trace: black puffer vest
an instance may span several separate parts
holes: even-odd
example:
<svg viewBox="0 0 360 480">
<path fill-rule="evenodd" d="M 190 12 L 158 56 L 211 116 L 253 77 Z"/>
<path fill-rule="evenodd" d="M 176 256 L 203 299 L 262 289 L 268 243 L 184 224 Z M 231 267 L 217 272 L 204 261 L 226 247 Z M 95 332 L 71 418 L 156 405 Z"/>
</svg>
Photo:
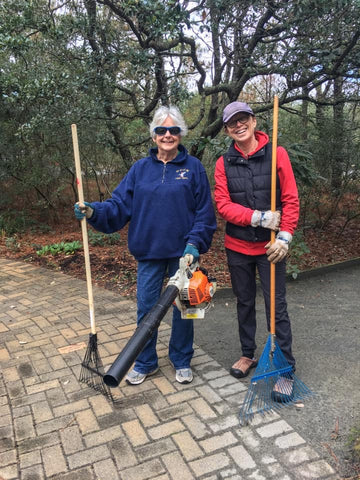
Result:
<svg viewBox="0 0 360 480">
<path fill-rule="evenodd" d="M 271 209 L 271 170 L 272 148 L 271 143 L 266 144 L 264 147 L 252 155 L 247 159 L 243 157 L 239 151 L 235 149 L 233 142 L 228 151 L 223 157 L 229 193 L 233 202 L 255 210 L 265 211 Z M 227 222 L 226 227 L 226 233 L 232 237 L 243 240 L 253 242 L 260 242 L 269 241 L 271 231 L 262 227 L 242 226 L 237 225 Z M 279 180 L 277 175 L 276 190 L 276 209 L 281 211 Z"/>
</svg>

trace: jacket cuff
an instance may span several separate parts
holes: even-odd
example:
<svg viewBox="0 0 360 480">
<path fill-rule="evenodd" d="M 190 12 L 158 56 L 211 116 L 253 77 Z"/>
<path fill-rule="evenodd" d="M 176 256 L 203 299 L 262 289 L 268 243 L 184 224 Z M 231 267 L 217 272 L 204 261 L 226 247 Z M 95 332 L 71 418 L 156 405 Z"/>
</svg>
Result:
<svg viewBox="0 0 360 480">
<path fill-rule="evenodd" d="M 277 239 L 282 241 L 287 244 L 290 244 L 292 240 L 293 236 L 288 232 L 284 231 L 280 231 L 276 236 Z"/>
</svg>

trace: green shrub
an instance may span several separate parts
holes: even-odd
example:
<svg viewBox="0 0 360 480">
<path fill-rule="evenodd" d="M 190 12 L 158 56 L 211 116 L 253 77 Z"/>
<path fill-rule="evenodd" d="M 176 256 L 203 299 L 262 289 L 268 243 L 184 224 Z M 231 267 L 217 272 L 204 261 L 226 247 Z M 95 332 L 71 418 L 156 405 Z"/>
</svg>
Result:
<svg viewBox="0 0 360 480">
<path fill-rule="evenodd" d="M 38 256 L 51 255 L 56 255 L 60 253 L 65 253 L 65 255 L 71 255 L 75 253 L 75 251 L 82 248 L 82 246 L 81 242 L 77 241 L 72 241 L 74 242 L 66 242 L 68 243 L 62 242 L 57 244 L 47 245 L 36 251 L 36 252 Z"/>
<path fill-rule="evenodd" d="M 16 237 L 7 237 L 5 241 L 5 245 L 7 249 L 14 252 L 19 251 L 20 247 L 20 245 L 17 240 Z"/>
<path fill-rule="evenodd" d="M 287 263 L 287 273 L 291 275 L 295 279 L 296 279 L 300 271 L 298 264 L 300 259 L 303 254 L 311 252 L 310 251 L 304 239 L 303 233 L 301 230 L 297 230 L 294 234 L 292 242 L 290 248 L 290 254 L 289 259 Z"/>
<path fill-rule="evenodd" d="M 39 231 L 45 233 L 51 230 L 50 226 L 46 224 L 40 223 L 33 219 L 29 217 L 29 215 L 24 212 L 21 212 L 13 210 L 8 211 L 4 212 L 0 215 L 0 231 L 5 233 L 6 235 L 11 236 L 17 233 L 22 233 L 28 230 L 35 232 Z"/>
<path fill-rule="evenodd" d="M 120 242 L 120 234 L 116 232 L 111 234 L 106 234 L 92 230 L 88 231 L 89 244 L 93 246 L 97 246 L 112 245 L 116 244 Z"/>
</svg>

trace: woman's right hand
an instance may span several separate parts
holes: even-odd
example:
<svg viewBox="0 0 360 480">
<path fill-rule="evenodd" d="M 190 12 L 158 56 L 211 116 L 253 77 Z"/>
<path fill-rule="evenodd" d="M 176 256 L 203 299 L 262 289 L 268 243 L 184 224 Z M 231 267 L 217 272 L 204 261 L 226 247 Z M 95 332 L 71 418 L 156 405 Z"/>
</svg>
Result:
<svg viewBox="0 0 360 480">
<path fill-rule="evenodd" d="M 281 215 L 279 211 L 272 212 L 271 210 L 267 211 L 261 211 L 255 210 L 252 216 L 251 222 L 251 226 L 256 227 L 260 226 L 261 227 L 273 230 L 278 231 L 281 219 Z"/>
<path fill-rule="evenodd" d="M 78 220 L 82 220 L 86 215 L 87 220 L 88 219 L 92 217 L 94 211 L 94 207 L 90 203 L 86 202 L 82 203 L 81 202 L 77 202 L 74 206 L 74 210 L 75 216 Z"/>
</svg>

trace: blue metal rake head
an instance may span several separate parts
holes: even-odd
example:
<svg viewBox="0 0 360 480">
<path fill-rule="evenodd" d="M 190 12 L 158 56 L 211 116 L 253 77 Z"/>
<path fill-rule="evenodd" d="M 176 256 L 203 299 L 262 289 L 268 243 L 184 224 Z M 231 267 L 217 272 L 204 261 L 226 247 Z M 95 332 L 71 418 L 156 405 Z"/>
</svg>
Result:
<svg viewBox="0 0 360 480">
<path fill-rule="evenodd" d="M 245 425 L 249 423 L 256 413 L 265 414 L 287 405 L 291 405 L 301 400 L 314 394 L 294 373 L 292 367 L 285 358 L 280 348 L 270 334 L 263 352 L 259 360 L 258 365 L 252 378 L 250 386 L 239 414 L 240 424 Z"/>
</svg>

